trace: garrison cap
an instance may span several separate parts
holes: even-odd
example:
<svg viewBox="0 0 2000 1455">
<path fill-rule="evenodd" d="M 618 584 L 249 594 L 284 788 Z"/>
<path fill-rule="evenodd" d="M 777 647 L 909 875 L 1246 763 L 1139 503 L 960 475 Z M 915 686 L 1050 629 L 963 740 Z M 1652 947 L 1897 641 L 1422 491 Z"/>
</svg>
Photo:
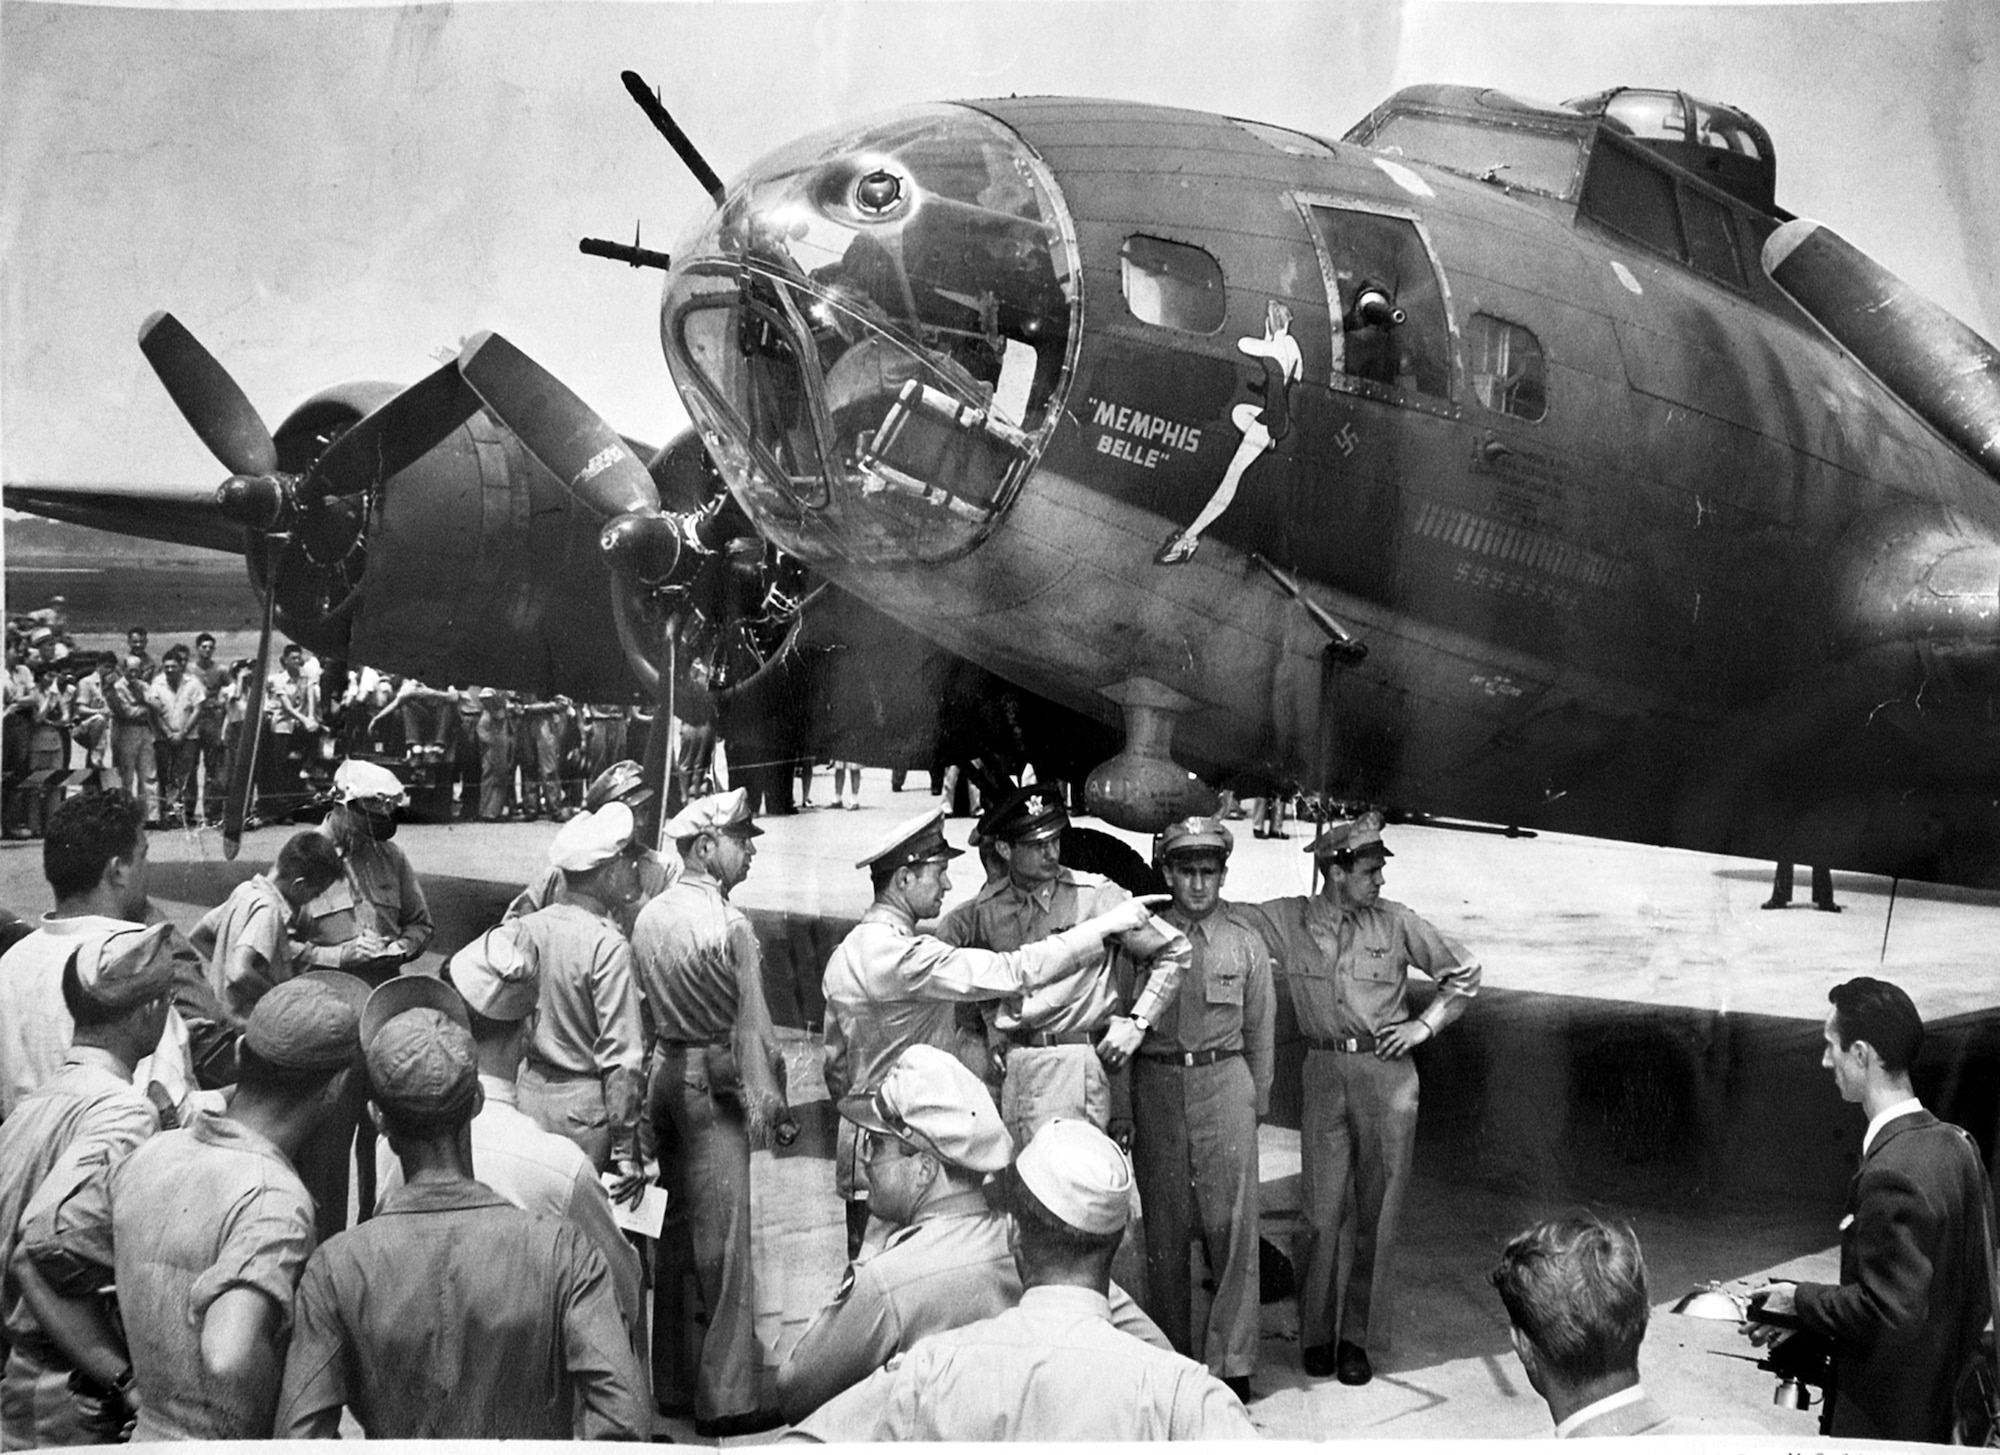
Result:
<svg viewBox="0 0 2000 1455">
<path fill-rule="evenodd" d="M 633 812 L 625 803 L 614 800 L 595 810 L 574 816 L 559 828 L 548 852 L 549 863 L 565 872 L 584 873 L 599 867 L 620 854 L 631 841 L 634 830 Z"/>
<path fill-rule="evenodd" d="M 1176 852 L 1199 850 L 1218 850 L 1226 859 L 1233 850 L 1233 834 L 1220 819 L 1212 816 L 1194 816 L 1171 823 L 1160 833 L 1158 856 L 1162 862 Z"/>
<path fill-rule="evenodd" d="M 519 938 L 511 921 L 487 931 L 454 953 L 446 968 L 446 979 L 474 1012 L 494 1021 L 517 1022 L 524 1019 L 539 1005 L 540 973 L 532 942 Z"/>
<path fill-rule="evenodd" d="M 1354 818 L 1332 822 L 1306 847 L 1306 851 L 1318 859 L 1341 857 L 1358 858 L 1365 854 L 1376 854 L 1384 859 L 1394 856 L 1381 839 L 1384 821 L 1380 813 L 1370 810 Z"/>
<path fill-rule="evenodd" d="M 642 767 L 635 761 L 627 759 L 615 762 L 593 779 L 586 790 L 583 808 L 593 811 L 615 800 L 636 808 L 651 800 L 655 796 L 653 790 L 644 783 Z"/>
<path fill-rule="evenodd" d="M 850 1096 L 839 1104 L 840 1115 L 862 1127 L 908 1140 L 955 1166 L 984 1174 L 999 1171 L 1012 1161 L 1015 1146 L 983 1082 L 955 1056 L 933 1045 L 919 1044 L 904 1049 L 873 1094 Z"/>
<path fill-rule="evenodd" d="M 879 840 L 856 862 L 856 867 L 887 873 L 908 865 L 960 856 L 963 851 L 952 848 L 946 841 L 943 834 L 944 806 L 940 804 L 898 824 Z"/>
<path fill-rule="evenodd" d="M 1021 1184 L 1052 1214 L 1079 1232 L 1101 1236 L 1121 1232 L 1128 1219 L 1134 1178 L 1129 1159 L 1108 1136 L 1087 1121 L 1058 1117 L 1041 1126 L 1013 1164 Z"/>
<path fill-rule="evenodd" d="M 704 833 L 723 834 L 739 837 L 757 837 L 764 832 L 753 823 L 745 789 L 740 788 L 715 794 L 693 800 L 663 827 L 663 834 L 676 840 L 694 837 Z"/>
<path fill-rule="evenodd" d="M 265 1061 L 282 1068 L 306 1072 L 327 1072 L 355 1063 L 362 1048 L 359 1027 L 361 1009 L 370 994 L 366 981 L 339 971 L 311 971 L 279 984 L 259 999 L 246 1024 L 243 1044 Z"/>
<path fill-rule="evenodd" d="M 1061 783 L 1032 783 L 1016 790 L 981 819 L 978 826 L 979 838 L 1014 843 L 1042 840 L 1060 834 L 1069 824 L 1064 798 L 1065 791 Z"/>
<path fill-rule="evenodd" d="M 340 764 L 333 775 L 333 787 L 336 798 L 343 803 L 372 798 L 390 798 L 400 805 L 408 800 L 405 787 L 393 772 L 375 763 L 351 758 Z"/>
<path fill-rule="evenodd" d="M 89 999 L 112 1010 L 128 1011 L 168 994 L 174 979 L 174 953 L 166 943 L 174 928 L 170 922 L 122 930 L 83 942 L 73 954 L 79 987 Z"/>
<path fill-rule="evenodd" d="M 389 980 L 370 995 L 361 1020 L 369 1081 L 376 1098 L 396 1113 L 425 1121 L 448 1120 L 470 1108 L 479 1085 L 477 1057 L 463 1001 L 453 988 L 428 976 L 408 975 Z"/>
</svg>

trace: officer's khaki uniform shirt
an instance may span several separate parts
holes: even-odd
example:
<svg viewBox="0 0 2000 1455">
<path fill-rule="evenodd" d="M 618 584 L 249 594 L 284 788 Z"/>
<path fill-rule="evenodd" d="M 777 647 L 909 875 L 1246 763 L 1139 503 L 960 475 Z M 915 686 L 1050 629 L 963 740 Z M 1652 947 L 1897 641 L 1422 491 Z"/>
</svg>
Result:
<svg viewBox="0 0 2000 1455">
<path fill-rule="evenodd" d="M 998 877 L 975 894 L 969 913 L 951 912 L 939 924 L 939 931 L 961 943 L 1009 952 L 1109 911 L 1131 898 L 1126 890 L 1105 878 L 1061 867 L 1053 879 L 1028 890 L 1016 886 L 1010 878 Z M 996 1008 L 990 1021 L 1002 1033 L 1070 1034 L 1100 1031 L 1120 1009 L 1120 993 L 1109 968 L 1110 953 L 1102 948 L 1068 975 Z M 1184 937 L 1176 936 L 1137 967 L 1146 980 L 1134 997 L 1130 1014 L 1153 1021 L 1173 999 L 1190 953 Z M 1135 945 L 1144 931 L 1132 931 L 1121 937 L 1122 944 Z"/>
<path fill-rule="evenodd" d="M 1161 917 L 1188 937 L 1194 949 L 1175 998 L 1164 1007 L 1143 1041 L 1140 1054 L 1242 1050 L 1255 1088 L 1257 1112 L 1267 1111 L 1274 1067 L 1275 999 L 1268 948 L 1258 931 L 1234 918 L 1226 902 L 1202 920 L 1192 922 L 1171 906 Z"/>
<path fill-rule="evenodd" d="M 594 1076 L 601 1080 L 614 1156 L 625 1156 L 634 1145 L 640 1106 L 644 1051 L 643 1014 L 629 946 L 601 901 L 566 887 L 555 903 L 515 921 L 517 937 L 531 946 L 540 967 L 539 1017 L 529 1054 L 531 1061 L 576 1076 Z"/>
<path fill-rule="evenodd" d="M 1408 967 L 1419 969 L 1438 983 L 1438 995 L 1420 1017 L 1434 1036 L 1462 1014 L 1480 986 L 1481 966 L 1464 946 L 1446 937 L 1404 904 L 1379 899 L 1372 906 L 1342 909 L 1319 896 L 1286 898 L 1235 907 L 1246 923 L 1260 928 L 1285 977 L 1302 1032 L 1311 1037 L 1329 1041 L 1376 1035 L 1409 1018 Z"/>
<path fill-rule="evenodd" d="M 358 835 L 338 835 L 331 831 L 332 818 L 318 830 L 334 844 L 344 863 L 344 876 L 306 906 L 303 919 L 309 944 L 300 951 L 299 962 L 303 968 L 341 969 L 340 947 L 364 931 L 372 931 L 391 943 L 391 959 L 408 961 L 430 945 L 435 929 L 425 896 L 405 853 L 392 842 L 380 842 Z"/>
<path fill-rule="evenodd" d="M 686 868 L 675 884 L 640 913 L 635 943 L 638 972 L 653 1036 L 663 1042 L 730 1046 L 745 1091 L 773 1111 L 783 1103 L 772 1063 L 780 1057 L 765 994 L 760 945 L 748 918 L 725 898 L 720 884 L 705 872 Z"/>
<path fill-rule="evenodd" d="M 821 1441 L 1111 1441 L 1257 1438 L 1257 1431 L 1233 1394 L 1200 1365 L 1178 1354 L 1156 1349 L 1111 1326 L 1108 1299 L 1089 1288 L 1043 1285 L 1026 1290 L 1018 1306 L 991 1318 L 934 1335 L 825 1406 L 798 1428 Z"/>
</svg>

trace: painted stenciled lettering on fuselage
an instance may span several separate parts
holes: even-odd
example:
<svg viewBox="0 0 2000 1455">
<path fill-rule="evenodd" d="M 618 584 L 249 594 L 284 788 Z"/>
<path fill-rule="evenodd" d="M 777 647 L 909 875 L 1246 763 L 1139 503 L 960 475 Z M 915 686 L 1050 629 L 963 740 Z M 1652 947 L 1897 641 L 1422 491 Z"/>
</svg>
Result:
<svg viewBox="0 0 2000 1455">
<path fill-rule="evenodd" d="M 1095 453 L 1152 470 L 1182 454 L 1192 455 L 1200 451 L 1201 427 L 1106 399 L 1094 398 L 1088 401 L 1090 423 L 1098 432 L 1092 447 Z"/>
</svg>

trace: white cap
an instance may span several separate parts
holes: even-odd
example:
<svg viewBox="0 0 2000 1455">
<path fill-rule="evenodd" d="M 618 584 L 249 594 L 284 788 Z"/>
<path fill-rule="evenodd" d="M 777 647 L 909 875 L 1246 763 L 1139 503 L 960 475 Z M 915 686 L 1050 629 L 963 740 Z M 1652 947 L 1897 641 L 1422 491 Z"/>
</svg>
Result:
<svg viewBox="0 0 2000 1455">
<path fill-rule="evenodd" d="M 690 838 L 704 833 L 727 834 L 743 837 L 761 836 L 763 831 L 755 826 L 748 805 L 746 789 L 739 788 L 723 793 L 710 795 L 693 800 L 663 826 L 663 836 L 676 840 Z"/>
<path fill-rule="evenodd" d="M 490 1020 L 512 1022 L 525 1019 L 539 1003 L 539 970 L 532 944 L 518 936 L 511 921 L 487 931 L 457 951 L 447 964 L 446 977 L 471 1009 Z"/>
<path fill-rule="evenodd" d="M 1048 1211 L 1082 1233 L 1104 1235 L 1120 1232 L 1127 1223 L 1133 1182 L 1130 1162 L 1114 1142 L 1089 1122 L 1058 1117 L 1041 1126 L 1013 1164 L 1020 1181 Z"/>
<path fill-rule="evenodd" d="M 365 760 L 349 759 L 340 764 L 333 775 L 333 786 L 336 797 L 342 802 L 378 798 L 390 798 L 400 805 L 408 800 L 405 787 L 393 772 L 377 764 Z"/>
<path fill-rule="evenodd" d="M 549 861 L 555 867 L 566 872 L 587 872 L 609 861 L 626 848 L 632 839 L 634 824 L 632 812 L 624 803 L 613 801 L 594 811 L 577 815 L 560 827 L 549 849 Z"/>
</svg>

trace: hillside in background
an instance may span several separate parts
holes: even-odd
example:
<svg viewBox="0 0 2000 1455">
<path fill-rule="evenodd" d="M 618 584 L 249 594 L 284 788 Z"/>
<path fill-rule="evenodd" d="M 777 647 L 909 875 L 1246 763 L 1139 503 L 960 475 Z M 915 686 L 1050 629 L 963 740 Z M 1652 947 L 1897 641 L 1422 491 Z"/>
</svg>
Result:
<svg viewBox="0 0 2000 1455">
<path fill-rule="evenodd" d="M 0 556 L 5 566 L 5 609 L 10 615 L 34 610 L 60 594 L 72 634 L 121 633 L 130 625 L 143 624 L 156 634 L 256 631 L 259 620 L 258 604 L 240 557 L 193 547 L 134 538 L 34 517 L 8 515 L 0 525 Z"/>
</svg>

